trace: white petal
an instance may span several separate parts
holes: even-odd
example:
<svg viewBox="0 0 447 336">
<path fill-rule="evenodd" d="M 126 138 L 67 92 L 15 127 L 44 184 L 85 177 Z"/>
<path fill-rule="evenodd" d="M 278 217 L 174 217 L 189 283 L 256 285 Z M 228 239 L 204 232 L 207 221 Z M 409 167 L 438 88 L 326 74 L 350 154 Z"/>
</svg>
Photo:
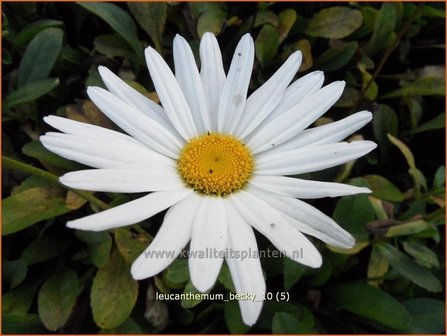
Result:
<svg viewBox="0 0 447 336">
<path fill-rule="evenodd" d="M 162 225 L 150 245 L 133 263 L 131 269 L 131 273 L 134 279 L 139 280 L 151 277 L 162 271 L 174 261 L 189 241 L 191 237 L 192 228 L 195 211 L 200 203 L 201 197 L 194 193 L 178 203 L 172 206 L 165 215 Z"/>
<path fill-rule="evenodd" d="M 244 138 L 250 133 L 271 113 L 281 100 L 287 87 L 295 75 L 301 63 L 302 59 L 301 52 L 297 51 L 289 57 L 287 61 L 280 67 L 273 76 L 251 95 L 247 100 L 245 108 L 242 116 L 234 134 L 240 138 Z"/>
<path fill-rule="evenodd" d="M 134 106 L 134 107 L 151 118 L 164 125 L 169 125 L 164 109 L 159 105 L 148 98 L 133 88 L 122 80 L 107 68 L 103 66 L 99 66 L 98 71 L 104 83 L 109 91 L 130 105 Z"/>
<path fill-rule="evenodd" d="M 185 186 L 184 182 L 180 179 L 175 168 L 167 167 L 164 169 L 148 169 L 143 170 L 127 169 L 105 169 L 83 170 L 74 172 L 70 172 L 64 175 L 59 179 L 61 183 L 71 188 L 94 191 L 113 192 L 131 193 L 168 190 L 179 189 Z"/>
<path fill-rule="evenodd" d="M 131 153 L 135 156 L 148 158 L 148 162 L 152 161 L 151 166 L 155 166 L 159 167 L 160 165 L 153 163 L 159 163 L 172 166 L 176 163 L 171 159 L 163 155 L 152 150 L 135 139 L 125 134 L 111 130 L 98 126 L 80 122 L 69 119 L 51 115 L 43 118 L 45 122 L 60 131 L 70 135 L 81 137 L 80 141 L 85 139 L 89 139 L 104 145 L 113 146 L 116 154 L 120 147 L 124 147 L 124 151 Z"/>
<path fill-rule="evenodd" d="M 361 193 L 370 193 L 371 191 L 367 188 L 353 186 L 345 184 L 337 183 L 313 181 L 281 176 L 272 176 L 254 175 L 249 183 L 265 190 L 286 196 L 297 198 L 312 199 L 326 197 L 336 197 Z"/>
<path fill-rule="evenodd" d="M 55 128 L 64 133 L 69 134 L 80 136 L 94 140 L 99 141 L 107 141 L 116 142 L 118 141 L 128 143 L 137 144 L 138 146 L 147 148 L 135 139 L 123 133 L 115 131 L 102 127 L 77 121 L 57 116 L 51 115 L 43 118 L 45 122 Z"/>
<path fill-rule="evenodd" d="M 312 206 L 297 199 L 273 194 L 258 188 L 253 187 L 249 187 L 247 191 L 255 194 L 268 204 L 279 211 L 300 231 L 313 236 L 333 246 L 344 248 L 350 248 L 355 244 L 355 240 L 351 234 L 343 229 L 334 221 L 329 217 Z"/>
<path fill-rule="evenodd" d="M 205 99 L 205 95 L 200 76 L 191 48 L 184 38 L 179 35 L 175 35 L 173 48 L 175 68 L 175 75 L 178 83 L 184 94 L 193 116 L 199 135 L 211 130 L 207 105 Z"/>
<path fill-rule="evenodd" d="M 324 73 L 321 71 L 314 71 L 300 78 L 292 83 L 286 90 L 281 100 L 278 105 L 263 122 L 260 127 L 263 127 L 275 119 L 280 115 L 293 107 L 299 103 L 304 98 L 313 94 L 319 90 L 322 86 L 324 81 Z"/>
<path fill-rule="evenodd" d="M 208 291 L 214 284 L 218 276 L 223 260 L 228 237 L 226 213 L 221 197 L 204 197 L 202 203 L 196 213 L 193 226 L 190 246 L 189 267 L 191 281 L 195 288 L 202 292 Z"/>
<path fill-rule="evenodd" d="M 67 222 L 67 227 L 81 230 L 96 231 L 100 231 L 134 224 L 151 217 L 156 214 L 162 211 L 183 199 L 192 193 L 192 189 L 185 188 L 175 190 L 155 192 L 145 196 L 129 202 L 104 211 L 71 221 Z"/>
<path fill-rule="evenodd" d="M 98 87 L 88 87 L 87 93 L 96 106 L 116 124 L 121 128 L 138 140 L 154 150 L 169 157 L 176 158 L 183 144 L 181 139 L 177 138 L 176 134 L 172 132 L 163 125 L 141 113 L 137 109 L 121 100 L 108 91 Z"/>
<path fill-rule="evenodd" d="M 321 71 L 315 71 L 308 74 L 293 82 L 287 89 L 279 105 L 275 110 L 274 114 L 280 115 L 296 105 L 304 98 L 313 94 L 318 91 L 322 87 L 324 80 L 324 73 Z"/>
<path fill-rule="evenodd" d="M 218 112 L 218 131 L 220 132 L 231 133 L 235 128 L 244 110 L 254 59 L 254 43 L 250 34 L 246 34 L 242 38 L 236 48 L 222 92 L 219 103 Z"/>
<path fill-rule="evenodd" d="M 272 148 L 268 152 L 270 153 L 300 148 L 307 146 L 312 146 L 337 142 L 342 140 L 359 129 L 361 128 L 372 120 L 372 114 L 367 111 L 363 111 L 354 114 L 341 120 L 317 127 L 304 130 L 296 136 L 281 144 Z"/>
<path fill-rule="evenodd" d="M 261 157 L 257 158 L 256 163 L 256 174 L 261 175 L 292 175 L 321 170 L 341 164 L 360 157 L 368 153 L 378 146 L 372 141 L 354 141 L 350 143 L 344 142 L 333 144 L 328 144 L 281 152 L 271 154 L 267 153 Z"/>
<path fill-rule="evenodd" d="M 246 325 L 251 326 L 255 324 L 260 314 L 263 304 L 262 298 L 266 291 L 266 286 L 259 257 L 253 255 L 253 252 L 258 250 L 256 239 L 252 228 L 242 218 L 230 202 L 225 202 L 225 205 L 228 218 L 228 245 L 229 253 L 226 259 L 237 294 L 248 294 L 256 296 L 254 301 L 246 300 L 239 300 L 239 304 L 243 321 Z"/>
<path fill-rule="evenodd" d="M 252 149 L 255 154 L 269 149 L 282 143 L 294 136 L 307 127 L 327 111 L 339 98 L 342 94 L 345 82 L 340 81 L 329 84 L 315 93 L 305 98 L 299 103 L 280 115 L 269 123 L 261 126 L 249 140 L 246 144 Z"/>
<path fill-rule="evenodd" d="M 152 151 L 139 144 L 128 141 L 123 141 L 119 138 L 113 139 L 96 140 L 91 138 L 70 134 L 65 134 L 53 132 L 49 132 L 39 138 L 41 142 L 49 150 L 67 159 L 76 161 L 89 166 L 97 168 L 113 168 L 144 169 L 150 168 L 165 169 L 175 166 L 175 162 L 170 159 Z"/>
<path fill-rule="evenodd" d="M 145 51 L 146 61 L 150 74 L 158 95 L 170 121 L 175 128 L 182 137 L 187 140 L 198 135 L 192 114 L 184 95 L 177 82 L 172 72 L 167 64 L 154 48 L 148 47 Z"/>
<path fill-rule="evenodd" d="M 211 33 L 207 32 L 203 36 L 200 43 L 200 49 L 201 69 L 200 73 L 208 109 L 212 131 L 216 132 L 218 128 L 217 124 L 218 116 L 218 109 L 220 96 L 225 82 L 226 76 L 223 67 L 221 52 L 216 37 Z"/>
<path fill-rule="evenodd" d="M 283 216 L 275 209 L 267 203 L 256 196 L 243 190 L 231 195 L 230 200 L 245 220 L 262 234 L 267 237 L 278 250 L 293 260 L 302 264 L 315 268 L 321 267 L 322 262 L 322 258 L 319 252 L 307 238 L 301 233 Z"/>
</svg>

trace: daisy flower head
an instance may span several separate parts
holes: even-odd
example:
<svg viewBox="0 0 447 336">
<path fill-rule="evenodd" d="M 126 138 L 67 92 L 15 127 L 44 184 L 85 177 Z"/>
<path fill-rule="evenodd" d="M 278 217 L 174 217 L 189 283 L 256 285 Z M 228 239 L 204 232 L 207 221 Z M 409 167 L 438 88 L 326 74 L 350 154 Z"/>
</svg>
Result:
<svg viewBox="0 0 447 336">
<path fill-rule="evenodd" d="M 160 55 L 150 46 L 145 51 L 147 65 L 161 104 L 157 104 L 132 88 L 105 67 L 99 67 L 99 72 L 107 88 L 89 87 L 87 93 L 95 105 L 127 134 L 55 116 L 47 116 L 44 121 L 61 132 L 49 132 L 40 138 L 44 146 L 52 152 L 94 168 L 67 173 L 59 181 L 70 188 L 94 191 L 129 193 L 148 192 L 145 196 L 107 210 L 68 222 L 67 226 L 74 229 L 100 231 L 135 224 L 168 209 L 158 233 L 145 252 L 134 261 L 130 272 L 136 280 L 151 277 L 164 270 L 189 243 L 189 268 L 191 281 L 198 290 L 205 292 L 213 287 L 224 260 L 228 265 L 237 292 L 262 296 L 266 288 L 259 258 L 240 258 L 244 251 L 258 251 L 253 228 L 269 239 L 277 249 L 296 262 L 316 268 L 322 264 L 322 256 L 304 234 L 314 236 L 333 246 L 348 248 L 354 246 L 354 238 L 322 212 L 300 200 L 365 193 L 368 189 L 341 184 L 298 179 L 290 176 L 329 168 L 363 156 L 375 148 L 375 143 L 368 141 L 342 142 L 345 138 L 372 120 L 371 112 L 362 111 L 330 124 L 306 129 L 329 109 L 341 96 L 345 83 L 339 80 L 323 87 L 324 77 L 322 71 L 314 71 L 292 82 L 303 58 L 299 51 L 293 53 L 268 81 L 247 97 L 254 59 L 254 43 L 249 33 L 242 37 L 235 50 L 228 73 L 224 71 L 221 54 L 216 38 L 210 33 L 204 33 L 200 43 L 200 71 L 186 39 L 176 35 L 173 45 L 175 75 Z M 255 324 L 262 308 L 262 300 L 239 302 L 243 321 L 248 325 Z M 192 257 L 192 251 L 218 251 L 207 257 Z M 151 251 L 172 251 L 161 257 L 155 257 Z M 239 251 L 233 255 L 227 251 Z"/>
</svg>

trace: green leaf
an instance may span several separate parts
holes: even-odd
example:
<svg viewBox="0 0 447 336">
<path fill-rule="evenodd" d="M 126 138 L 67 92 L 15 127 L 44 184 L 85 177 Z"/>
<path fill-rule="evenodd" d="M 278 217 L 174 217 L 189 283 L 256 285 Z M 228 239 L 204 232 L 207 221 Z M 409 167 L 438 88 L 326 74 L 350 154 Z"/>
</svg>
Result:
<svg viewBox="0 0 447 336">
<path fill-rule="evenodd" d="M 391 147 L 391 144 L 386 134 L 390 134 L 394 136 L 397 135 L 398 127 L 398 119 L 396 114 L 393 109 L 389 106 L 384 104 L 380 104 L 378 109 L 374 112 L 373 125 L 374 136 L 379 143 L 379 147 L 381 155 L 382 161 L 386 160 Z"/>
<path fill-rule="evenodd" d="M 322 10 L 319 12 L 312 18 L 306 31 L 307 34 L 314 37 L 319 37 L 335 39 L 343 38 L 351 34 L 361 26 L 363 19 L 361 11 L 347 7 L 333 6 Z"/>
<path fill-rule="evenodd" d="M 245 334 L 251 328 L 245 325 L 243 321 L 240 313 L 240 309 L 237 301 L 232 300 L 224 303 L 224 313 L 226 324 L 231 334 Z"/>
<path fill-rule="evenodd" d="M 47 334 L 48 330 L 43 326 L 41 320 L 37 314 L 25 314 L 27 315 L 19 314 L 7 314 L 2 316 L 2 334 Z"/>
<path fill-rule="evenodd" d="M 264 25 L 259 33 L 256 38 L 255 43 L 256 58 L 258 59 L 262 67 L 265 67 L 273 58 L 276 55 L 279 44 L 279 36 L 278 32 L 275 28 L 270 25 Z"/>
<path fill-rule="evenodd" d="M 10 288 L 17 287 L 21 283 L 22 283 L 26 276 L 28 270 L 26 262 L 20 259 L 17 260 L 7 261 L 3 263 L 3 280 L 9 284 Z"/>
<path fill-rule="evenodd" d="M 342 197 L 337 204 L 332 217 L 338 224 L 353 235 L 357 241 L 368 241 L 368 233 L 366 230 L 366 224 L 371 221 L 375 220 L 375 212 L 369 200 L 367 195 L 361 194 L 360 195 L 348 196 Z M 358 186 L 368 186 L 366 181 L 361 179 L 353 179 L 350 184 Z"/>
<path fill-rule="evenodd" d="M 205 13 L 200 16 L 197 27 L 197 32 L 200 37 L 206 32 L 211 32 L 216 35 L 219 34 L 225 21 L 227 13 L 223 11 L 211 11 Z"/>
<path fill-rule="evenodd" d="M 362 90 L 365 90 L 364 95 L 367 98 L 372 101 L 374 101 L 377 97 L 378 93 L 378 89 L 379 89 L 377 84 L 373 79 L 372 81 L 373 77 L 366 69 L 364 65 L 359 64 L 358 66 L 362 76 Z"/>
<path fill-rule="evenodd" d="M 32 176 L 26 179 L 12 190 L 11 195 L 12 196 L 16 195 L 18 193 L 23 192 L 29 189 L 36 188 L 50 188 L 54 187 L 50 185 L 48 181 L 42 178 L 36 176 Z M 54 186 L 55 189 L 58 188 Z"/>
<path fill-rule="evenodd" d="M 355 245 L 349 249 L 327 245 L 327 247 L 329 250 L 334 252 L 340 255 L 350 255 L 359 253 L 361 251 L 370 245 L 369 241 L 356 241 Z"/>
<path fill-rule="evenodd" d="M 116 5 L 111 3 L 101 2 L 78 2 L 77 4 L 101 18 L 119 35 L 131 46 L 140 60 L 143 61 L 143 49 L 138 37 L 136 26 L 131 16 L 125 11 Z"/>
<path fill-rule="evenodd" d="M 63 268 L 58 270 L 46 280 L 39 291 L 38 300 L 38 307 L 39 315 L 45 327 L 54 332 L 64 326 L 71 314 L 77 300 L 77 298 L 82 290 L 78 277 L 75 271 L 67 268 Z"/>
<path fill-rule="evenodd" d="M 78 170 L 82 169 L 82 165 L 70 160 L 65 159 L 58 155 L 51 152 L 44 147 L 40 141 L 32 141 L 25 144 L 22 148 L 22 152 L 26 155 L 30 157 L 34 158 L 38 160 L 44 164 L 49 164 L 54 166 L 63 168 L 69 170 Z"/>
<path fill-rule="evenodd" d="M 25 85 L 41 79 L 46 79 L 50 73 L 62 49 L 63 31 L 58 28 L 49 28 L 38 33 L 28 45 L 21 60 L 18 72 L 18 88 L 22 87 Z"/>
<path fill-rule="evenodd" d="M 375 64 L 374 60 L 365 54 L 364 53 L 360 53 L 358 60 L 357 66 L 361 71 L 368 70 L 372 70 L 375 68 Z"/>
<path fill-rule="evenodd" d="M 91 231 L 76 230 L 75 233 L 76 237 L 82 241 L 90 245 L 99 244 L 110 239 L 110 234 L 106 231 L 101 231 L 97 232 Z"/>
<path fill-rule="evenodd" d="M 280 312 L 288 313 L 296 317 L 300 323 L 299 329 L 295 331 L 295 333 L 308 334 L 314 334 L 318 332 L 315 328 L 315 322 L 314 318 L 312 314 L 308 309 L 301 305 L 296 303 L 279 302 L 271 301 L 265 301 L 261 315 L 257 322 L 257 326 L 264 329 L 268 329 L 272 328 L 274 316 Z"/>
<path fill-rule="evenodd" d="M 119 251 L 128 263 L 132 263 L 141 254 L 142 254 L 149 244 L 151 240 L 147 237 L 140 234 L 135 234 L 131 232 L 128 228 L 121 228 L 114 231 L 114 235 L 115 241 Z"/>
<path fill-rule="evenodd" d="M 28 312 L 32 304 L 33 298 L 32 294 L 35 294 L 30 292 L 28 286 L 21 286 L 2 295 L 2 315 L 9 314 L 19 314 L 24 315 Z"/>
<path fill-rule="evenodd" d="M 367 275 L 370 280 L 368 282 L 369 285 L 377 287 L 382 283 L 382 279 L 375 279 L 377 278 L 381 278 L 385 276 L 389 269 L 389 264 L 383 256 L 378 252 L 376 247 L 373 245 L 371 252 L 367 271 Z"/>
<path fill-rule="evenodd" d="M 227 290 L 233 292 L 233 293 L 237 292 L 235 290 L 234 284 L 232 279 L 231 274 L 227 265 L 228 264 L 223 264 L 220 271 L 218 278 L 218 280 Z"/>
<path fill-rule="evenodd" d="M 191 281 L 189 281 L 185 287 L 183 293 L 186 295 L 190 294 L 191 298 L 192 299 L 183 299 L 181 302 L 181 306 L 184 308 L 192 308 L 199 304 L 202 300 L 200 299 L 196 299 L 194 296 L 202 293 L 196 289 L 193 285 Z"/>
<path fill-rule="evenodd" d="M 298 282 L 305 273 L 307 269 L 306 267 L 288 258 L 284 258 L 284 288 L 288 291 Z"/>
<path fill-rule="evenodd" d="M 106 235 L 107 239 L 100 243 L 89 245 L 90 260 L 92 264 L 98 267 L 101 267 L 105 265 L 109 261 L 111 248 L 112 248 L 112 239 L 109 234 Z"/>
<path fill-rule="evenodd" d="M 96 51 L 106 56 L 111 57 L 121 57 L 129 59 L 133 58 L 132 57 L 132 51 L 129 47 L 125 40 L 118 36 L 113 34 L 108 35 L 100 35 L 95 38 L 93 42 Z"/>
<path fill-rule="evenodd" d="M 55 188 L 48 186 L 44 187 L 34 187 L 18 192 L 11 196 L 3 200 L 2 207 L 2 234 L 7 235 L 17 232 L 46 219 L 53 218 L 70 211 L 65 205 L 65 201 L 63 197 L 58 196 L 55 192 Z"/>
<path fill-rule="evenodd" d="M 279 312 L 274 315 L 272 325 L 272 334 L 296 334 L 299 329 L 301 322 L 293 315 L 289 313 L 283 312 Z"/>
<path fill-rule="evenodd" d="M 257 6 L 259 9 L 260 10 L 265 10 L 275 4 L 273 3 L 275 2 L 257 2 Z"/>
<path fill-rule="evenodd" d="M 189 274 L 188 261 L 187 259 L 177 258 L 171 265 L 167 267 L 166 271 L 163 274 L 163 278 L 168 285 L 172 288 L 183 288 L 185 283 L 189 281 Z"/>
<path fill-rule="evenodd" d="M 112 238 L 108 232 L 100 232 L 80 231 L 76 231 L 76 236 L 81 240 L 88 244 L 89 259 L 92 264 L 98 267 L 103 267 L 109 261 L 110 253 L 112 246 Z"/>
<path fill-rule="evenodd" d="M 279 42 L 282 43 L 287 37 L 289 33 L 297 18 L 296 11 L 293 9 L 286 9 L 278 14 L 279 24 L 278 29 L 277 27 L 279 34 Z"/>
<path fill-rule="evenodd" d="M 125 321 L 129 316 L 136 302 L 138 291 L 138 282 L 131 278 L 129 267 L 122 256 L 117 251 L 113 251 L 108 263 L 99 269 L 93 281 L 90 297 L 91 301 L 92 312 L 94 320 L 99 327 L 108 329 L 117 327 Z"/>
<path fill-rule="evenodd" d="M 436 171 L 433 182 L 433 189 L 436 189 L 443 188 L 445 184 L 445 179 L 446 175 L 445 166 L 440 166 Z"/>
<path fill-rule="evenodd" d="M 217 36 L 220 33 L 227 16 L 228 9 L 226 3 L 210 2 L 194 2 L 189 4 L 189 5 L 196 14 L 198 18 L 197 27 L 197 33 L 200 39 L 205 32 L 210 32 Z"/>
<path fill-rule="evenodd" d="M 420 232 L 415 235 L 415 238 L 419 238 L 424 239 L 429 238 L 433 239 L 436 243 L 439 243 L 441 239 L 441 235 L 437 226 L 431 223 L 427 222 L 428 226 L 426 230 Z M 441 224 L 445 223 L 441 221 L 440 224 L 443 223 Z"/>
<path fill-rule="evenodd" d="M 19 314 L 23 315 L 27 314 L 31 307 L 33 302 L 35 292 L 37 291 L 40 282 L 36 282 L 33 284 L 26 284 L 16 288 L 2 295 L 2 314 Z"/>
<path fill-rule="evenodd" d="M 441 97 L 445 96 L 445 79 L 443 78 L 432 76 L 426 76 L 428 77 L 419 78 L 413 82 L 409 82 L 405 84 L 399 89 L 388 93 L 380 97 L 381 99 L 390 98 L 400 97 L 407 96 L 437 96 Z"/>
<path fill-rule="evenodd" d="M 391 245 L 383 242 L 376 244 L 378 250 L 396 271 L 400 273 L 403 277 L 408 279 L 417 285 L 431 292 L 438 292 L 442 291 L 442 285 L 438 279 L 426 268 L 418 264 L 412 259 Z"/>
<path fill-rule="evenodd" d="M 415 134 L 423 132 L 445 128 L 445 112 L 443 112 L 431 120 L 415 128 L 411 129 L 409 133 Z"/>
<path fill-rule="evenodd" d="M 21 259 L 25 261 L 29 265 L 52 259 L 64 253 L 69 246 L 69 242 L 63 239 L 44 236 L 31 242 L 24 250 L 22 254 Z"/>
<path fill-rule="evenodd" d="M 373 56 L 388 46 L 394 38 L 394 30 L 396 26 L 397 15 L 395 7 L 393 3 L 383 3 L 377 17 L 375 21 L 374 28 L 371 38 L 367 44 L 363 48 L 366 54 L 370 56 Z"/>
<path fill-rule="evenodd" d="M 327 292 L 330 298 L 334 300 L 340 308 L 365 318 L 396 330 L 405 330 L 408 326 L 410 322 L 410 315 L 403 305 L 385 291 L 363 283 L 355 282 L 329 286 Z"/>
<path fill-rule="evenodd" d="M 363 6 L 363 4 L 360 8 L 362 12 L 363 20 L 362 26 L 349 36 L 350 39 L 357 39 L 357 40 L 369 34 L 373 31 L 375 22 L 378 14 L 378 10 L 369 6 Z"/>
<path fill-rule="evenodd" d="M 312 269 L 310 272 L 310 276 L 306 278 L 306 284 L 307 284 L 312 287 L 316 287 L 321 286 L 330 280 L 332 273 L 333 267 L 330 259 L 328 258 L 326 259 L 325 259 L 321 267 L 316 271 L 312 272 Z"/>
<path fill-rule="evenodd" d="M 2 314 L 4 315 L 8 314 L 15 315 L 24 315 L 28 313 L 34 301 L 34 297 L 41 284 L 47 277 L 47 272 L 40 272 L 40 275 L 34 276 L 32 280 L 27 282 L 20 286 L 9 291 L 2 295 Z"/>
<path fill-rule="evenodd" d="M 379 221 L 385 220 L 389 219 L 389 216 L 385 209 L 383 201 L 375 197 L 371 196 L 370 195 L 369 199 L 376 213 L 376 216 Z M 394 210 L 392 207 L 391 209 L 387 209 L 390 211 L 390 210 Z"/>
<path fill-rule="evenodd" d="M 408 209 L 402 214 L 400 214 L 399 219 L 402 220 L 412 220 L 415 216 L 423 214 L 421 215 L 425 216 L 427 204 L 426 200 L 415 200 L 408 205 Z"/>
<path fill-rule="evenodd" d="M 27 43 L 33 39 L 38 33 L 49 28 L 62 27 L 64 23 L 62 21 L 56 20 L 44 19 L 42 20 L 34 21 L 23 28 L 21 32 L 15 37 L 14 42 L 14 48 L 16 49 Z"/>
<path fill-rule="evenodd" d="M 421 9 L 421 12 L 422 16 L 427 17 L 434 18 L 445 19 L 445 11 L 441 8 L 437 8 L 431 5 L 425 4 L 424 4 Z"/>
<path fill-rule="evenodd" d="M 154 284 L 158 291 L 164 294 L 166 294 L 170 292 L 170 289 L 169 289 L 164 281 L 164 279 L 160 276 L 155 276 L 154 279 Z"/>
<path fill-rule="evenodd" d="M 404 156 L 406 160 L 409 167 L 409 172 L 413 179 L 415 185 L 416 193 L 420 193 L 422 188 L 427 189 L 427 184 L 424 176 L 420 170 L 416 167 L 415 162 L 414 156 L 411 151 L 409 147 L 401 141 L 390 134 L 387 134 L 388 138 L 401 152 Z"/>
<path fill-rule="evenodd" d="M 290 55 L 298 50 L 302 53 L 302 62 L 299 68 L 298 72 L 303 72 L 309 69 L 313 66 L 313 60 L 310 42 L 306 39 L 302 39 L 285 45 L 281 54 L 281 57 L 284 59 L 288 58 Z"/>
<path fill-rule="evenodd" d="M 324 71 L 334 71 L 339 69 L 346 65 L 351 60 L 355 53 L 358 47 L 358 43 L 355 41 L 349 42 L 340 47 L 335 48 L 331 48 L 326 51 L 316 59 L 315 63 L 315 67 Z"/>
<path fill-rule="evenodd" d="M 385 200 L 397 202 L 404 200 L 404 196 L 400 190 L 393 184 L 385 178 L 379 175 L 367 175 L 363 177 L 367 180 L 369 186 L 372 191 L 372 196 L 376 197 L 382 200 Z"/>
<path fill-rule="evenodd" d="M 141 28 L 143 28 L 146 32 L 151 38 L 154 44 L 156 49 L 160 52 L 162 51 L 162 38 L 167 16 L 167 3 L 159 2 L 128 2 L 128 6 L 132 14 Z"/>
<path fill-rule="evenodd" d="M 335 104 L 334 106 L 337 107 L 351 107 L 355 105 L 359 97 L 359 92 L 358 90 L 351 87 L 345 87 L 341 97 L 339 99 Z"/>
<path fill-rule="evenodd" d="M 52 91 L 55 87 L 59 85 L 59 78 L 48 78 L 45 79 L 34 81 L 23 86 L 18 89 L 7 95 L 3 102 L 3 106 L 5 110 L 7 110 L 18 105 L 30 102 L 36 100 L 41 97 Z"/>
<path fill-rule="evenodd" d="M 411 240 L 412 241 L 404 241 L 403 246 L 404 250 L 410 255 L 420 264 L 426 267 L 432 267 L 439 268 L 440 266 L 436 253 L 420 242 Z"/>
<path fill-rule="evenodd" d="M 257 27 L 262 26 L 266 24 L 269 24 L 275 27 L 279 27 L 279 19 L 277 15 L 271 11 L 269 10 L 263 10 L 265 11 L 261 11 L 256 14 L 254 24 L 253 22 L 253 27 Z"/>
<path fill-rule="evenodd" d="M 389 238 L 399 236 L 411 235 L 431 229 L 431 225 L 428 223 L 422 220 L 416 220 L 418 221 L 413 221 L 405 223 L 399 225 L 391 226 L 387 231 L 385 236 Z"/>
<path fill-rule="evenodd" d="M 406 160 L 409 167 L 412 168 L 416 168 L 414 156 L 408 146 L 406 145 L 401 141 L 390 134 L 388 134 L 388 138 L 394 145 L 398 147 L 398 148 L 404 156 Z"/>
<path fill-rule="evenodd" d="M 408 106 L 411 129 L 417 127 L 422 116 L 424 112 L 423 109 L 421 102 L 419 98 L 420 97 L 404 97 L 404 101 L 407 106 Z"/>
<path fill-rule="evenodd" d="M 409 311 L 412 318 L 409 327 L 406 331 L 407 333 L 416 334 L 443 334 L 445 331 L 445 302 L 431 298 L 415 298 L 404 301 L 403 302 L 404 307 Z"/>
</svg>

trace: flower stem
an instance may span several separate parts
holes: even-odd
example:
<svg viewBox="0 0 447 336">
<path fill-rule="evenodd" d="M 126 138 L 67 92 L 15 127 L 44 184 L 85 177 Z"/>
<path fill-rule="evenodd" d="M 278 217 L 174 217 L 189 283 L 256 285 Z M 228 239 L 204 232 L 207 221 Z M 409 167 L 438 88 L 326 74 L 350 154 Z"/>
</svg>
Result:
<svg viewBox="0 0 447 336">
<path fill-rule="evenodd" d="M 102 201 L 91 194 L 87 192 L 75 189 L 68 188 L 59 182 L 59 177 L 56 175 L 44 170 L 5 156 L 2 156 L 2 165 L 6 168 L 14 170 L 18 170 L 24 173 L 28 174 L 44 179 L 48 181 L 59 185 L 75 193 L 79 196 L 94 204 L 103 210 L 109 209 L 110 207 L 108 204 Z"/>
</svg>

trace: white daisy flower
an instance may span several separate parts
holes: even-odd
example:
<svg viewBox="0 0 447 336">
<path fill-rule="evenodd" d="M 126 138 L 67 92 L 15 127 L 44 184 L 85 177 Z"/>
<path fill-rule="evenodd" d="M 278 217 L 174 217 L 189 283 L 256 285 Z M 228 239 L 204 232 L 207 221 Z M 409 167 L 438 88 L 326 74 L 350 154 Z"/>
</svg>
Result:
<svg viewBox="0 0 447 336">
<path fill-rule="evenodd" d="M 132 193 L 150 192 L 145 196 L 108 210 L 68 222 L 67 227 L 82 230 L 100 231 L 135 224 L 169 208 L 157 235 L 147 249 L 132 265 L 131 272 L 135 280 L 152 277 L 166 268 L 190 242 L 189 251 L 218 251 L 208 258 L 189 257 L 190 280 L 199 291 L 206 292 L 213 287 L 225 258 L 237 293 L 251 293 L 260 299 L 266 288 L 259 258 L 232 258 L 228 251 L 258 251 L 253 227 L 270 240 L 275 247 L 296 262 L 316 268 L 322 264 L 322 256 L 304 234 L 314 236 L 333 246 L 351 248 L 355 239 L 326 215 L 299 199 L 341 196 L 371 192 L 367 189 L 341 184 L 303 180 L 286 176 L 316 171 L 342 164 L 365 155 L 377 146 L 370 141 L 339 142 L 372 120 L 371 112 L 363 111 L 331 124 L 305 130 L 338 100 L 345 86 L 342 80 L 323 86 L 324 76 L 321 71 L 315 71 L 291 83 L 301 63 L 301 52 L 293 53 L 270 79 L 247 98 L 247 94 L 254 60 L 254 43 L 249 33 L 242 37 L 236 49 L 227 76 L 223 68 L 221 54 L 216 38 L 210 33 L 205 33 L 200 44 L 201 67 L 199 72 L 192 51 L 185 39 L 178 35 L 174 39 L 175 76 L 161 56 L 150 46 L 145 51 L 146 61 L 162 107 L 133 89 L 105 67 L 100 67 L 99 72 L 108 90 L 89 86 L 87 93 L 96 106 L 127 134 L 55 116 L 47 116 L 44 121 L 63 133 L 48 132 L 40 140 L 47 149 L 63 157 L 96 168 L 67 173 L 60 178 L 61 183 L 72 188 L 94 191 Z M 239 302 L 243 321 L 249 326 L 257 321 L 263 304 L 261 300 Z M 172 251 L 161 258 L 150 258 L 151 251 Z"/>
</svg>

